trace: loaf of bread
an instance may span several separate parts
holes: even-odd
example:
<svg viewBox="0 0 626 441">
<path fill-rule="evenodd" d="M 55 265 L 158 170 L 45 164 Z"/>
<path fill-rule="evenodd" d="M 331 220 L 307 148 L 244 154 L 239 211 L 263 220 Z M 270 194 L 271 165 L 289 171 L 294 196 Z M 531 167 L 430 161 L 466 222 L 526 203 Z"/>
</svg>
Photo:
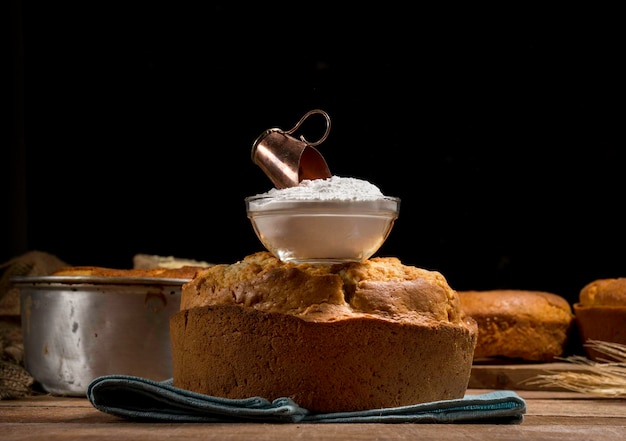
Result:
<svg viewBox="0 0 626 441">
<path fill-rule="evenodd" d="M 602 354 L 592 348 L 584 345 L 590 340 L 616 343 L 626 345 L 626 278 L 609 278 L 595 280 L 584 286 L 579 293 L 579 302 L 574 304 L 574 311 L 579 332 L 587 357 L 596 361 L 606 361 L 608 358 L 606 354 Z"/>
<path fill-rule="evenodd" d="M 166 268 L 160 267 L 147 269 L 141 268 L 120 269 L 95 266 L 65 266 L 53 272 L 51 276 L 78 276 L 101 277 L 147 278 L 187 279 L 192 279 L 198 271 L 204 269 L 204 267 L 196 266 L 185 266 L 174 268 Z"/>
<path fill-rule="evenodd" d="M 463 397 L 469 380 L 477 332 L 476 323 L 462 315 L 457 294 L 440 273 L 405 265 L 395 258 L 373 258 L 364 262 L 326 265 L 283 263 L 267 251 L 248 255 L 238 263 L 217 265 L 199 272 L 193 280 L 183 285 L 180 311 L 171 319 L 170 330 L 173 365 L 173 385 L 199 393 L 228 398 L 259 396 L 272 400 L 281 397 L 290 397 L 301 406 L 315 412 L 352 411 L 408 405 L 430 401 Z"/>
<path fill-rule="evenodd" d="M 463 312 L 474 319 L 478 325 L 478 337 L 474 355 L 475 360 L 494 357 L 546 362 L 564 354 L 573 328 L 574 318 L 571 307 L 565 298 L 553 293 L 538 291 L 516 290 L 490 290 L 486 291 L 458 291 Z"/>
</svg>

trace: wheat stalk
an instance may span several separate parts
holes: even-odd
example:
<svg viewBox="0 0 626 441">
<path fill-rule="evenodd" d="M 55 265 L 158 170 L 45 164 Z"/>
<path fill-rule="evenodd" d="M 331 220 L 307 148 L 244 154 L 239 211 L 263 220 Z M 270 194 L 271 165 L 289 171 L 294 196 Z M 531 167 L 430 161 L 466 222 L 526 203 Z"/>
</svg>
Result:
<svg viewBox="0 0 626 441">
<path fill-rule="evenodd" d="M 588 340 L 585 345 L 609 357 L 593 361 L 581 356 L 572 356 L 559 359 L 583 366 L 586 372 L 575 372 L 567 371 L 536 376 L 527 380 L 526 383 L 545 387 L 559 387 L 572 391 L 608 397 L 626 397 L 626 345 L 612 342 L 607 342 L 596 340 Z"/>
</svg>

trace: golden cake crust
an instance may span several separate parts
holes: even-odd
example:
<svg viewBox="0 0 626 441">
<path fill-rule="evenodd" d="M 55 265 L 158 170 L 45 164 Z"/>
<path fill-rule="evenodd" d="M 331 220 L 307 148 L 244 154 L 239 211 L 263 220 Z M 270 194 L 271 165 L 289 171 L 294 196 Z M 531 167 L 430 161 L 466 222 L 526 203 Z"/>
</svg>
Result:
<svg viewBox="0 0 626 441">
<path fill-rule="evenodd" d="M 582 288 L 579 294 L 579 303 L 583 306 L 589 307 L 598 306 L 617 306 L 626 307 L 626 278 L 609 278 L 595 280 L 589 283 Z"/>
<path fill-rule="evenodd" d="M 182 288 L 181 309 L 212 305 L 240 305 L 262 311 L 289 314 L 311 321 L 332 321 L 347 317 L 374 315 L 391 320 L 414 320 L 426 317 L 457 323 L 462 321 L 458 296 L 440 273 L 402 264 L 399 259 L 393 257 L 375 258 L 358 263 L 354 262 L 320 266 L 282 262 L 268 252 L 259 252 L 245 257 L 242 261 L 232 264 L 220 264 L 199 272 L 198 276 Z"/>
<path fill-rule="evenodd" d="M 102 277 L 146 278 L 193 279 L 198 271 L 204 269 L 203 267 L 189 266 L 185 266 L 177 268 L 160 268 L 142 269 L 138 268 L 124 269 L 111 268 L 95 266 L 66 266 L 59 269 L 52 273 L 53 276 L 79 276 Z"/>
<path fill-rule="evenodd" d="M 499 357 L 532 361 L 550 361 L 564 353 L 575 317 L 567 300 L 557 294 L 540 291 L 516 290 L 488 290 L 486 291 L 459 291 L 462 312 L 476 320 L 479 332 L 474 358 Z"/>
</svg>

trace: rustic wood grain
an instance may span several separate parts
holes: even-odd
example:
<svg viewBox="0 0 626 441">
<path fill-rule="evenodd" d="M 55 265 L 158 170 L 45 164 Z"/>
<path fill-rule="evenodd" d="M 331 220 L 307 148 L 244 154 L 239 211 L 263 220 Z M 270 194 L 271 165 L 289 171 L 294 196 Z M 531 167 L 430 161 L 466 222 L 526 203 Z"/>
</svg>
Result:
<svg viewBox="0 0 626 441">
<path fill-rule="evenodd" d="M 515 364 L 508 363 L 492 364 L 473 364 L 470 379 L 468 387 L 473 388 L 491 389 L 534 390 L 564 391 L 565 389 L 558 387 L 544 387 L 533 384 L 531 380 L 539 375 L 544 375 L 558 372 L 569 371 L 581 371 L 586 368 L 580 365 L 564 362 L 556 362 L 552 363 L 537 363 Z"/>
<path fill-rule="evenodd" d="M 48 396 L 30 397 L 24 399 L 0 401 L 0 438 L 4 441 L 45 439 L 50 441 L 85 440 L 121 441 L 147 439 L 154 441 L 177 439 L 193 440 L 197 439 L 230 441 L 243 440 L 291 441 L 295 439 L 318 440 L 378 440 L 382 439 L 409 440 L 419 439 L 456 440 L 494 439 L 499 440 L 552 440 L 556 439 L 618 441 L 626 440 L 626 400 L 599 398 L 573 392 L 520 390 L 518 394 L 527 401 L 527 415 L 520 425 L 474 424 L 273 424 L 247 423 L 240 424 L 226 423 L 135 423 L 103 413 L 93 407 L 86 399 Z M 470 389 L 467 393 L 476 394 L 487 393 L 490 389 Z"/>
</svg>

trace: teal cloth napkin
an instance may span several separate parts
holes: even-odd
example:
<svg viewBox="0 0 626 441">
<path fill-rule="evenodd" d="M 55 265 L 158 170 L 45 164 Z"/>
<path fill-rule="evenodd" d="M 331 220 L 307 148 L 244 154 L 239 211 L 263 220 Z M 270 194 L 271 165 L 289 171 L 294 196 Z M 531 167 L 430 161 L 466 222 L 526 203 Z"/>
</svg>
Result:
<svg viewBox="0 0 626 441">
<path fill-rule="evenodd" d="M 201 394 L 175 387 L 170 380 L 158 382 L 143 378 L 123 375 L 109 375 L 95 378 L 88 386 L 87 397 L 93 406 L 102 412 L 132 420 L 172 422 L 268 422 L 301 423 L 469 423 L 520 424 L 527 409 L 525 401 L 513 391 L 497 391 L 476 395 L 467 395 L 461 399 L 445 400 L 400 407 L 336 413 L 313 413 L 301 407 L 289 398 L 279 398 L 273 401 L 258 397 L 243 399 L 228 399 Z"/>
</svg>

